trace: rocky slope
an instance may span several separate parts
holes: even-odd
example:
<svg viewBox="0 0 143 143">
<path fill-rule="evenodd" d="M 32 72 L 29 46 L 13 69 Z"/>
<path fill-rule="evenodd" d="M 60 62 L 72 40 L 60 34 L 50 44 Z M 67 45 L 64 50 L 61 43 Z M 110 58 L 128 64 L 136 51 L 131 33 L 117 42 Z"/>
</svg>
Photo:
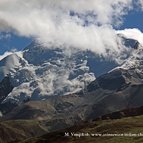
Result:
<svg viewBox="0 0 143 143">
<path fill-rule="evenodd" d="M 107 115 L 106 114 L 106 118 L 104 117 L 102 118 L 106 120 L 104 120 L 100 119 L 89 123 L 88 122 L 79 124 L 69 128 L 46 134 L 40 137 L 30 139 L 22 142 L 25 143 L 56 143 L 86 143 L 110 143 L 136 143 L 142 143 L 143 141 L 142 135 L 143 130 L 143 126 L 142 122 L 143 116 L 129 117 L 123 118 L 117 119 L 119 118 L 118 114 L 122 112 L 122 117 L 124 113 L 129 116 L 136 115 L 139 113 L 143 113 L 143 110 L 140 108 L 137 109 L 132 109 L 129 111 L 126 110 L 119 112 Z M 65 136 L 65 132 L 67 135 L 69 136 Z M 114 119 L 116 116 L 116 120 Z"/>
<path fill-rule="evenodd" d="M 50 123 L 45 120 L 40 121 L 32 120 L 18 120 L 2 121 L 0 124 L 0 141 L 3 143 L 43 143 L 53 143 L 57 142 L 62 143 L 67 142 L 65 143 L 76 142 L 83 142 L 83 139 L 84 138 L 84 141 L 91 143 L 94 142 L 105 142 L 107 137 L 99 136 L 99 134 L 107 134 L 105 133 L 112 134 L 132 134 L 140 134 L 142 130 L 142 123 L 141 121 L 143 117 L 143 106 L 141 107 L 135 108 L 131 108 L 108 114 L 102 116 L 91 121 L 81 122 L 69 128 L 67 128 L 68 126 L 63 127 L 62 120 L 55 122 L 50 122 Z M 81 133 L 84 133 L 90 135 L 95 134 L 98 136 L 90 137 L 92 136 L 85 137 L 82 137 Z M 129 137 L 123 137 L 125 141 L 125 138 L 130 142 L 135 139 L 130 137 Z M 81 137 L 76 137 L 72 136 L 72 133 L 76 133 L 74 134 L 80 133 Z M 55 126 L 54 133 L 49 126 L 50 125 Z M 115 141 L 115 138 L 113 136 L 109 136 L 111 141 Z M 116 140 L 122 141 L 123 139 L 118 136 Z M 65 138 L 65 133 L 67 133 L 71 136 L 66 137 Z M 58 125 L 58 129 L 57 126 L 58 122 L 62 123 Z M 109 138 L 108 136 L 108 140 L 109 142 Z M 52 133 L 47 133 L 50 132 Z"/>
<path fill-rule="evenodd" d="M 33 120 L 29 121 L 31 120 L 25 121 L 27 120 L 18 120 L 20 121 L 16 120 L 18 121 L 6 121 L 0 122 L 0 142 L 3 143 L 18 143 L 20 141 L 24 140 L 28 138 L 39 136 L 45 134 L 47 131 L 45 127 L 43 126 L 42 125 L 40 122 Z"/>
</svg>

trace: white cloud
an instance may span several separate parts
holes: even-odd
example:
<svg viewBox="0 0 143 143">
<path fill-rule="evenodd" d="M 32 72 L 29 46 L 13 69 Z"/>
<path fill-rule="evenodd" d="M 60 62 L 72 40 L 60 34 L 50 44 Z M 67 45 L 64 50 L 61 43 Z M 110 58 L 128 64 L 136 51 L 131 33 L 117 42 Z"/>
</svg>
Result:
<svg viewBox="0 0 143 143">
<path fill-rule="evenodd" d="M 0 29 L 3 31 L 11 30 L 22 36 L 33 37 L 37 38 L 40 42 L 44 43 L 48 46 L 57 47 L 64 45 L 66 47 L 75 47 L 80 48 L 84 50 L 89 49 L 99 54 L 105 55 L 106 51 L 110 48 L 111 53 L 120 52 L 116 43 L 116 33 L 113 27 L 119 25 L 122 21 L 122 16 L 126 14 L 128 10 L 132 8 L 132 0 L 87 0 L 71 0 L 27 0 L 10 0 L 12 1 L 4 0 L 0 0 Z M 83 26 L 85 22 L 89 20 L 94 23 L 87 26 Z M 74 11 L 75 15 L 71 16 L 69 12 Z M 80 18 L 80 15 L 83 15 L 84 18 Z M 90 12 L 90 15 L 87 14 Z"/>
<path fill-rule="evenodd" d="M 143 0 L 139 0 L 138 3 L 141 7 L 143 11 Z"/>
<path fill-rule="evenodd" d="M 143 45 L 143 34 L 139 29 L 135 28 L 131 29 L 126 29 L 117 31 L 117 33 L 122 34 L 126 37 L 132 39 L 137 39 L 135 40 L 139 41 L 140 44 Z"/>
<path fill-rule="evenodd" d="M 20 14 L 30 16 L 30 14 L 38 13 L 40 12 L 43 16 L 42 12 L 46 12 L 47 17 L 48 16 L 52 16 L 54 20 L 55 16 L 62 16 L 63 18 L 63 14 L 67 15 L 67 13 L 71 10 L 80 13 L 84 13 L 88 11 L 92 11 L 97 15 L 97 19 L 96 20 L 101 23 L 111 23 L 113 19 L 113 15 L 115 19 L 116 18 L 124 14 L 125 10 L 126 12 L 125 8 L 130 8 L 130 3 L 131 5 L 132 0 L 108 0 L 108 2 L 105 0 L 81 0 L 71 0 L 58 0 L 60 1 L 54 0 L 30 0 L 32 1 L 24 0 L 13 0 L 9 1 L 5 0 L 1 0 L 0 4 L 1 12 L 13 14 L 15 14 L 15 16 L 22 15 Z"/>
</svg>

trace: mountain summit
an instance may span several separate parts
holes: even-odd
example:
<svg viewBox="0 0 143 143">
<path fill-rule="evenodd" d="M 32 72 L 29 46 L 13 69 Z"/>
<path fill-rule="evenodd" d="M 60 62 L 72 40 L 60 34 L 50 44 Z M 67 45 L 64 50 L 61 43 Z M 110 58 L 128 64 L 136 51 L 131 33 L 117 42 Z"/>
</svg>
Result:
<svg viewBox="0 0 143 143">
<path fill-rule="evenodd" d="M 130 68 L 134 65 L 135 66 L 139 65 L 137 69 L 138 71 L 142 60 L 140 59 L 141 55 L 140 53 L 142 49 L 139 42 L 134 39 L 130 39 L 126 37 L 122 34 L 118 34 L 119 38 L 121 38 L 124 45 L 127 49 L 128 53 L 125 53 L 119 57 L 117 57 L 121 62 L 99 55 L 93 52 L 88 50 L 84 51 L 74 48 L 69 49 L 63 48 L 49 48 L 45 47 L 45 44 L 41 44 L 33 42 L 22 51 L 20 52 L 16 52 L 7 56 L 0 61 L 0 75 L 1 85 L 4 79 L 9 77 L 8 85 L 11 85 L 13 87 L 7 94 L 1 95 L 2 99 L 1 104 L 6 104 L 10 102 L 14 104 L 18 104 L 27 101 L 31 100 L 35 101 L 40 100 L 46 100 L 49 96 L 62 95 L 66 95 L 83 91 L 85 91 L 89 84 L 97 78 L 101 76 L 106 73 L 119 67 L 124 68 Z M 135 63 L 138 62 L 138 64 Z"/>
</svg>

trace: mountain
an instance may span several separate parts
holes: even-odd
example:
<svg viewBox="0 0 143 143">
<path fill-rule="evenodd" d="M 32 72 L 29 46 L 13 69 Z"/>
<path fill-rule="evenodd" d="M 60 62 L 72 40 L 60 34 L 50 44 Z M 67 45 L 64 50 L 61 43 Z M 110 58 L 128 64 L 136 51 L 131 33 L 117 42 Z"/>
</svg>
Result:
<svg viewBox="0 0 143 143">
<path fill-rule="evenodd" d="M 143 92 L 143 69 L 142 64 L 143 56 L 143 46 L 136 40 L 123 37 L 123 35 L 119 35 L 122 39 L 122 41 L 125 46 L 127 52 L 126 56 L 122 55 L 118 58 L 123 61 L 118 63 L 118 62 L 98 55 L 90 51 L 83 51 L 76 49 L 66 50 L 68 49 L 54 48 L 50 49 L 45 47 L 44 44 L 32 43 L 21 52 L 11 54 L 0 61 L 1 68 L 0 97 L 0 103 L 1 119 L 3 123 L 6 120 L 12 121 L 27 120 L 35 120 L 42 123 L 46 129 L 47 132 L 52 132 L 70 127 L 83 122 L 87 122 L 95 120 L 107 115 L 124 110 L 127 110 L 131 108 L 138 108 L 143 106 L 142 94 Z M 8 131 L 4 131 L 4 135 Z"/>
<path fill-rule="evenodd" d="M 63 96 L 50 96 L 47 100 L 43 101 L 29 101 L 25 103 L 20 106 L 18 106 L 9 113 L 4 116 L 4 119 L 12 120 L 19 119 L 30 119 L 45 120 L 49 131 L 55 131 L 55 130 L 71 126 L 79 122 L 93 120 L 107 114 L 125 109 L 133 108 L 143 106 L 142 94 L 143 92 L 143 73 L 135 68 L 131 67 L 130 69 L 117 68 L 107 73 L 96 78 L 96 80 L 92 82 L 87 86 L 86 90 L 82 93 L 74 94 Z"/>
<path fill-rule="evenodd" d="M 107 95 L 111 94 L 117 90 L 124 87 L 128 87 L 129 82 L 136 82 L 141 85 L 142 73 L 137 70 L 141 70 L 142 54 L 142 48 L 138 41 L 134 39 L 129 39 L 123 35 L 118 34 L 125 46 L 128 47 L 130 52 L 122 59 L 123 61 L 121 66 L 115 61 L 98 55 L 90 51 L 82 51 L 78 49 L 74 49 L 49 48 L 45 47 L 45 44 L 39 44 L 34 41 L 21 52 L 16 52 L 12 54 L 7 56 L 0 61 L 0 71 L 1 82 L 2 86 L 5 86 L 3 80 L 8 79 L 7 83 L 6 88 L 2 88 L 0 107 L 1 107 L 1 112 L 4 114 L 8 112 L 13 108 L 18 105 L 22 104 L 29 101 L 34 101 L 49 100 L 49 96 L 66 95 L 76 93 L 80 93 L 85 94 L 86 92 L 91 93 L 92 89 L 95 90 L 95 94 L 102 90 L 98 98 L 104 98 L 103 96 L 107 91 Z M 137 69 L 136 73 L 132 70 L 133 66 L 138 66 Z M 130 79 L 129 76 L 132 76 L 133 73 L 134 78 Z M 127 72 L 129 68 L 130 73 Z M 2 92 L 7 91 L 6 94 Z M 120 58 L 122 58 L 122 54 Z M 95 77 L 97 78 L 95 81 Z M 80 102 L 77 104 L 81 104 Z M 111 84 L 109 83 L 114 82 Z M 97 100 L 94 104 L 98 101 Z M 52 98 L 55 99 L 55 97 Z"/>
<path fill-rule="evenodd" d="M 24 101 L 31 100 L 47 100 L 48 96 L 55 95 L 66 95 L 78 92 L 82 90 L 92 81 L 97 77 L 108 72 L 121 64 L 111 58 L 106 58 L 93 52 L 88 50 L 86 51 L 82 51 L 78 49 L 74 48 L 69 49 L 55 48 L 47 48 L 44 43 L 40 44 L 33 41 L 30 45 L 26 47 L 23 51 L 14 53 L 5 57 L 5 58 L 0 61 L 0 78 L 1 82 L 5 77 L 9 77 L 10 83 L 13 87 L 12 91 L 6 95 L 4 100 L 3 100 L 2 104 L 7 104 L 5 103 L 10 102 L 14 104 L 18 104 Z M 128 47 L 132 49 L 136 49 L 138 45 L 137 40 L 124 38 L 120 35 L 124 44 Z M 127 57 L 121 56 L 120 59 L 122 62 L 126 60 L 130 57 L 130 54 L 127 54 Z"/>
<path fill-rule="evenodd" d="M 142 95 L 143 91 L 143 84 L 142 79 L 143 75 L 142 73 L 138 73 L 133 69 L 128 70 L 122 69 L 116 69 L 104 75 L 98 77 L 95 81 L 91 82 L 82 96 L 82 93 L 63 96 L 58 96 L 50 97 L 44 101 L 30 101 L 19 106 L 14 109 L 9 113 L 4 116 L 4 119 L 29 119 L 46 120 L 49 124 L 51 131 L 59 128 L 62 123 L 62 127 L 69 126 L 74 124 L 80 121 L 93 120 L 103 115 L 117 111 L 134 107 L 139 107 L 143 105 Z M 51 122 L 55 124 L 55 126 L 52 126 Z"/>
</svg>

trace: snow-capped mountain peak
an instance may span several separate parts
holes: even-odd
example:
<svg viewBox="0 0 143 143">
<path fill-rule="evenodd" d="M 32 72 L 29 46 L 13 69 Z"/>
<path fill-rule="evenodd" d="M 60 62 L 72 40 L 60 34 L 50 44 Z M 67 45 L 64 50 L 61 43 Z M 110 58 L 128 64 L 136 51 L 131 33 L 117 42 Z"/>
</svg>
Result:
<svg viewBox="0 0 143 143">
<path fill-rule="evenodd" d="M 22 102 L 27 99 L 36 100 L 43 100 L 52 95 L 64 95 L 74 93 L 84 89 L 91 81 L 95 80 L 95 77 L 105 73 L 119 66 L 125 68 L 129 60 L 130 64 L 134 56 L 135 58 L 135 53 L 139 56 L 139 49 L 141 49 L 137 40 L 128 38 L 123 35 L 119 34 L 119 37 L 122 37 L 122 41 L 126 47 L 132 47 L 126 51 L 130 51 L 127 56 L 121 55 L 121 57 L 123 65 L 119 65 L 116 60 L 107 59 L 94 53 L 90 51 L 82 51 L 78 49 L 74 49 L 73 51 L 70 51 L 70 56 L 64 49 L 58 48 L 47 48 L 42 44 L 35 43 L 33 42 L 21 52 L 17 52 L 5 57 L 5 58 L 0 61 L 0 75 L 1 81 L 5 76 L 9 76 L 10 81 L 14 88 L 5 99 L 3 102 L 11 101 L 12 100 L 15 102 Z"/>
</svg>

